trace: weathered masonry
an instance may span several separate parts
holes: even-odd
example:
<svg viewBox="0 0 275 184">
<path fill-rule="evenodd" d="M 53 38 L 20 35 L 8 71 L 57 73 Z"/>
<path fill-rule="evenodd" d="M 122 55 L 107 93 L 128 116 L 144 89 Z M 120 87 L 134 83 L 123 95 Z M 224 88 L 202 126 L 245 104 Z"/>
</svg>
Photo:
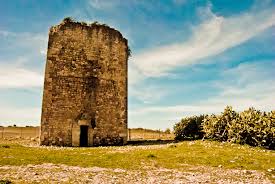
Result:
<svg viewBox="0 0 275 184">
<path fill-rule="evenodd" d="M 45 75 L 43 101 L 42 109 L 40 142 L 42 145 L 76 146 L 121 145 L 127 143 L 127 63 L 129 51 L 127 44 L 127 40 L 122 36 L 120 32 L 105 25 L 100 25 L 96 23 L 89 25 L 84 23 L 74 22 L 70 19 L 66 17 L 59 25 L 51 27 L 49 34 L 48 48 Z"/>
</svg>

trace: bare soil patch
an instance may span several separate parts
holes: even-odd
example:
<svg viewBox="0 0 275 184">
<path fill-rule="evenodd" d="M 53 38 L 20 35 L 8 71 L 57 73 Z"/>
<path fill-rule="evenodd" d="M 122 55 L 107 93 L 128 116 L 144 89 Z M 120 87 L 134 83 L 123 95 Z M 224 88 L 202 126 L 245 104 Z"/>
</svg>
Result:
<svg viewBox="0 0 275 184">
<path fill-rule="evenodd" d="M 198 183 L 251 183 L 267 184 L 271 184 L 272 182 L 266 178 L 264 174 L 257 171 L 243 170 L 229 169 L 206 167 L 201 166 L 192 168 L 193 172 L 185 172 L 175 169 L 157 168 L 152 167 L 139 170 L 112 169 L 108 168 L 93 167 L 87 168 L 75 166 L 70 166 L 62 164 L 56 164 L 47 163 L 39 165 L 15 166 L 0 166 L 0 175 L 2 180 L 9 180 L 15 183 L 92 183 L 96 184 L 105 183 L 139 183 L 143 184 L 152 183 L 178 183 L 176 184 L 185 183 L 195 184 Z"/>
</svg>

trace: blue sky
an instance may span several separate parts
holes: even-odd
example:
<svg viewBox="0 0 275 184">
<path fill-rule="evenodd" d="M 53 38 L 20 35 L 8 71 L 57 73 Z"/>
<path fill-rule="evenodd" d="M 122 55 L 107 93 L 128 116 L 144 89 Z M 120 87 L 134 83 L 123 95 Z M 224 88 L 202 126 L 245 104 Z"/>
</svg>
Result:
<svg viewBox="0 0 275 184">
<path fill-rule="evenodd" d="M 0 8 L 0 125 L 39 125 L 41 112 L 43 77 L 46 58 L 46 51 L 49 27 L 58 24 L 64 17 L 71 16 L 77 21 L 98 22 L 107 24 L 119 30 L 128 40 L 133 55 L 129 60 L 129 127 L 141 127 L 157 129 L 171 128 L 181 117 L 206 113 L 220 113 L 226 105 L 232 105 L 234 109 L 240 111 L 252 106 L 258 109 L 267 111 L 274 110 L 275 90 L 275 1 L 269 0 L 192 0 L 131 0 L 127 1 L 119 0 L 84 0 L 80 1 L 66 0 L 50 1 L 20 0 L 2 2 Z"/>
</svg>

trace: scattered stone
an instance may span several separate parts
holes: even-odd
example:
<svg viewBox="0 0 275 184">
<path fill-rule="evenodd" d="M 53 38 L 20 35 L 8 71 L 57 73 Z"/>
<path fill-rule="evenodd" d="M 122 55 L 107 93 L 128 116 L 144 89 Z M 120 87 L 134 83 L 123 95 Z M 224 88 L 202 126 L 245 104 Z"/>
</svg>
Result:
<svg viewBox="0 0 275 184">
<path fill-rule="evenodd" d="M 248 170 L 244 170 L 244 173 L 249 175 L 253 173 L 252 172 Z"/>
<path fill-rule="evenodd" d="M 141 170 L 126 170 L 118 168 L 114 169 L 102 168 L 98 167 L 84 168 L 76 166 L 69 166 L 62 164 L 45 163 L 40 165 L 34 165 L 30 164 L 26 166 L 0 166 L 1 177 L 8 181 L 12 181 L 15 183 L 101 183 L 139 183 L 143 184 L 152 183 L 161 183 L 167 184 L 174 183 L 181 184 L 188 183 L 192 184 L 207 183 L 219 183 L 223 184 L 238 183 L 247 183 L 272 184 L 272 182 L 266 178 L 263 173 L 256 171 L 225 169 L 201 166 L 197 167 L 191 166 L 193 171 L 194 172 L 184 172 L 176 169 L 172 169 L 152 167 Z M 250 173 L 249 177 L 246 176 Z"/>
<path fill-rule="evenodd" d="M 122 169 L 117 168 L 113 170 L 115 171 L 114 172 L 118 173 L 122 173 L 126 172 L 126 171 Z"/>
</svg>

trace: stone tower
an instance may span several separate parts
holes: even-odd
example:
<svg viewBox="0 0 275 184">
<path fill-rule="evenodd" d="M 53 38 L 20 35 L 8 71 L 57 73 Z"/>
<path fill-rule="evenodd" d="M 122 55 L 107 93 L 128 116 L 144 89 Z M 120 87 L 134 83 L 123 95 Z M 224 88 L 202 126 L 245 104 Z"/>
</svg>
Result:
<svg viewBox="0 0 275 184">
<path fill-rule="evenodd" d="M 49 34 L 48 48 L 45 75 L 42 110 L 40 144 L 45 145 L 74 146 L 124 145 L 127 141 L 127 63 L 129 51 L 126 40 L 119 31 L 104 25 L 100 25 L 96 23 L 89 25 L 85 23 L 74 22 L 70 18 L 66 18 L 59 25 L 51 27 Z"/>
</svg>

